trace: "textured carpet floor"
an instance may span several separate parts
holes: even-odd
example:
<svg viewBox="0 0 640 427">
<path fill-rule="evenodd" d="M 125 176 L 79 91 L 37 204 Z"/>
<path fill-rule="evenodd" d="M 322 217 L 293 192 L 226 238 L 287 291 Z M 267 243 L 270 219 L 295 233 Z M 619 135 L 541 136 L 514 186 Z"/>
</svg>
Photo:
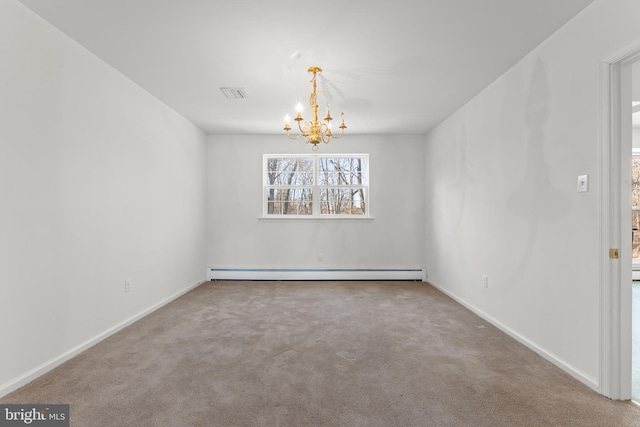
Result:
<svg viewBox="0 0 640 427">
<path fill-rule="evenodd" d="M 640 409 L 627 402 L 612 401 L 602 397 L 427 284 L 416 282 L 208 282 L 95 346 L 24 387 L 1 399 L 1 403 L 70 403 L 71 426 L 520 426 L 640 426 Z"/>
</svg>

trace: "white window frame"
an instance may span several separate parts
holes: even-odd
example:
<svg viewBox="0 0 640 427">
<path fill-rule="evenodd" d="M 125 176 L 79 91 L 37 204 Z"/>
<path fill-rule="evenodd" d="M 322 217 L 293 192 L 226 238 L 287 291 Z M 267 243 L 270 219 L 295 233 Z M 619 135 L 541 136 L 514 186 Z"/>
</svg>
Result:
<svg viewBox="0 0 640 427">
<path fill-rule="evenodd" d="M 280 219 L 295 220 L 316 219 L 327 220 L 338 219 L 355 220 L 372 219 L 371 212 L 371 201 L 369 185 L 370 173 L 370 167 L 369 154 L 361 153 L 333 153 L 329 154 L 263 154 L 263 206 L 262 219 Z M 306 158 L 313 159 L 312 209 L 312 214 L 305 215 L 279 214 L 268 214 L 268 190 L 271 187 L 268 182 L 268 160 L 273 158 Z M 365 163 L 363 181 L 362 185 L 344 186 L 344 188 L 362 187 L 364 191 L 365 210 L 364 214 L 324 214 L 320 213 L 321 209 L 320 194 L 321 189 L 335 187 L 333 186 L 318 185 L 319 158 L 362 158 Z M 306 185 L 299 188 L 309 188 Z M 290 188 L 296 188 L 295 185 Z"/>
</svg>

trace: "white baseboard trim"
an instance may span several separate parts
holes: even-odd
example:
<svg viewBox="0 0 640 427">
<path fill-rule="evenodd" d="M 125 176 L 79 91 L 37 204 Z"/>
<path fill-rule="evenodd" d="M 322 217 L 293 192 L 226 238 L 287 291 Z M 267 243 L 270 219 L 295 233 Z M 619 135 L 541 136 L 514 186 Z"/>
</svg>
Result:
<svg viewBox="0 0 640 427">
<path fill-rule="evenodd" d="M 270 268 L 207 268 L 207 280 L 298 280 L 302 281 L 307 280 L 403 280 L 426 281 L 426 269 L 422 268 L 374 268 L 370 269 L 346 268 L 280 268 L 276 269 Z"/>
<path fill-rule="evenodd" d="M 496 327 L 506 334 L 535 352 L 548 361 L 552 363 L 579 381 L 583 383 L 595 391 L 598 392 L 598 381 L 580 370 L 572 366 L 564 361 L 510 328 L 465 301 L 432 281 L 428 280 L 428 283 L 471 311 Z"/>
<path fill-rule="evenodd" d="M 12 380 L 0 385 L 0 397 L 5 396 L 55 368 L 70 359 L 98 343 L 151 313 L 176 299 L 205 282 L 199 282 L 194 285 L 188 287 L 171 296 L 166 298 L 124 321 L 103 332 L 66 352 L 30 370 Z"/>
</svg>

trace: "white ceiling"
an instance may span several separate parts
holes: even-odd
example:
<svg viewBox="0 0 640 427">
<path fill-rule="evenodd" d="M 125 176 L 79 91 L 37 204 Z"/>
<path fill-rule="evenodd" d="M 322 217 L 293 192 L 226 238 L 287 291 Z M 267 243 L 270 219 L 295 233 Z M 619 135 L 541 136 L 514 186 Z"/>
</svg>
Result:
<svg viewBox="0 0 640 427">
<path fill-rule="evenodd" d="M 217 134 L 266 134 L 282 132 L 284 115 L 292 113 L 298 100 L 307 106 L 311 85 L 306 70 L 312 64 L 324 69 L 319 79 L 319 102 L 322 111 L 328 98 L 334 118 L 344 111 L 349 133 L 425 133 L 469 100 L 594 0 L 324 0 L 18 0 L 208 133 Z M 245 87 L 248 99 L 228 101 L 218 89 L 224 86 Z"/>
</svg>

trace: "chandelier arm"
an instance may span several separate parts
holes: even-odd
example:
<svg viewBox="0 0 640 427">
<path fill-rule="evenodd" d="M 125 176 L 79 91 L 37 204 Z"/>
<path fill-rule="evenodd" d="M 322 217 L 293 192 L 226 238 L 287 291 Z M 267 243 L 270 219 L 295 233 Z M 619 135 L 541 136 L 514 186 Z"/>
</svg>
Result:
<svg viewBox="0 0 640 427">
<path fill-rule="evenodd" d="M 340 132 L 340 134 L 336 135 L 337 134 L 332 134 L 332 138 L 337 139 L 341 137 L 342 135 L 343 137 L 344 132 L 344 128 L 342 128 Z"/>
<path fill-rule="evenodd" d="M 300 131 L 300 135 L 307 137 L 309 135 L 309 131 L 311 127 L 311 122 L 307 122 L 303 124 L 305 125 L 301 125 L 301 122 L 298 122 L 298 126 Z"/>
<path fill-rule="evenodd" d="M 298 135 L 294 136 L 292 136 L 289 132 L 288 130 L 286 134 L 290 139 L 294 140 L 299 138 L 303 135 L 300 133 Z"/>
<path fill-rule="evenodd" d="M 324 123 L 320 126 L 320 133 L 322 141 L 322 142 L 327 143 L 331 140 L 332 136 L 331 131 L 328 125 Z"/>
</svg>

